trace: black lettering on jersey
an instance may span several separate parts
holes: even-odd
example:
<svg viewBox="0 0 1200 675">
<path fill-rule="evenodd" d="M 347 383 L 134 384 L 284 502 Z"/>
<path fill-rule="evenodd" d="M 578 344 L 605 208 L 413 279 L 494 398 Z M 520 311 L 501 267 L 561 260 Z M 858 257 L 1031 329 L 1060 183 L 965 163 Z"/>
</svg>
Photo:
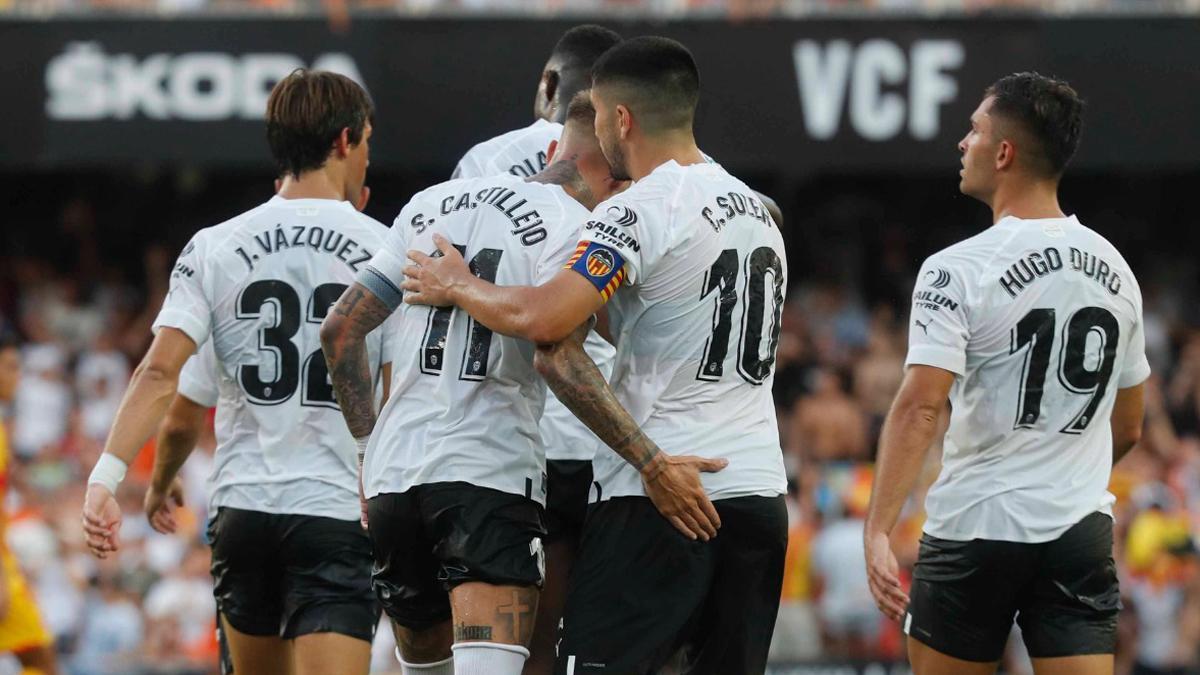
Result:
<svg viewBox="0 0 1200 675">
<path fill-rule="evenodd" d="M 585 226 L 585 229 L 596 233 L 599 239 L 617 246 L 627 248 L 635 252 L 640 252 L 640 243 L 632 236 L 628 234 L 626 230 L 621 229 L 600 221 L 588 221 Z"/>
<path fill-rule="evenodd" d="M 347 263 L 353 270 L 358 271 L 361 264 L 370 260 L 374 256 L 371 252 L 365 249 L 363 249 L 360 256 L 351 260 Z"/>
<path fill-rule="evenodd" d="M 295 233 L 291 243 L 292 246 L 298 247 L 302 246 L 301 240 L 305 230 L 305 226 L 301 225 L 299 226 L 293 226 L 292 228 Z"/>
<path fill-rule="evenodd" d="M 1038 279 L 1063 269 L 1063 264 L 1060 252 L 1056 248 L 1050 247 L 1040 251 L 1033 251 L 1011 264 L 997 281 L 1010 297 L 1015 298 L 1026 288 Z"/>
<path fill-rule="evenodd" d="M 349 262 L 346 257 L 352 248 L 357 248 L 357 242 L 347 238 L 346 240 L 336 254 L 337 257 L 344 262 L 350 263 Z"/>
<path fill-rule="evenodd" d="M 935 311 L 939 311 L 943 306 L 951 311 L 955 311 L 959 308 L 959 303 L 935 291 L 924 290 L 914 293 L 914 306 Z"/>
<path fill-rule="evenodd" d="M 194 276 L 194 270 L 187 265 L 181 262 L 177 262 L 174 268 L 172 275 L 174 277 L 185 276 L 190 278 L 190 277 Z"/>
<path fill-rule="evenodd" d="M 271 242 L 270 232 L 263 232 L 261 235 L 255 235 L 255 240 L 262 249 L 264 253 L 269 254 L 273 252 Z"/>
<path fill-rule="evenodd" d="M 1072 271 L 1080 273 L 1095 281 L 1112 295 L 1118 295 L 1122 285 L 1122 280 L 1119 274 L 1107 261 L 1092 253 L 1076 248 L 1071 246 L 1069 256 Z"/>
<path fill-rule="evenodd" d="M 766 209 L 755 196 L 733 192 L 717 196 L 714 200 L 716 205 L 723 215 L 715 218 L 716 212 L 708 206 L 702 210 L 701 215 L 719 232 L 732 218 L 744 216 L 772 227 L 774 223 Z"/>
<path fill-rule="evenodd" d="M 286 248 L 290 248 L 287 238 L 281 226 L 277 226 L 274 232 L 274 247 L 275 253 Z"/>
<path fill-rule="evenodd" d="M 252 260 L 240 246 L 234 249 L 236 253 L 240 256 L 251 271 L 255 268 Z"/>
<path fill-rule="evenodd" d="M 333 253 L 340 245 L 343 239 L 344 235 L 333 230 L 329 230 L 322 241 L 321 246 L 321 250 L 324 252 Z"/>
</svg>

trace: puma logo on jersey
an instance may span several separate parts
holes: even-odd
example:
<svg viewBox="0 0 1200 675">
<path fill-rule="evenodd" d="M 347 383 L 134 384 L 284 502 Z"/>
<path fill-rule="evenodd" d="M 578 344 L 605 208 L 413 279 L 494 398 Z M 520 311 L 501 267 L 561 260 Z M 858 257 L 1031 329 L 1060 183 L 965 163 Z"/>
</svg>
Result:
<svg viewBox="0 0 1200 675">
<path fill-rule="evenodd" d="M 606 214 L 610 218 L 612 218 L 614 223 L 623 227 L 628 227 L 637 223 L 638 218 L 636 213 L 626 206 L 613 205 L 607 209 Z"/>
<path fill-rule="evenodd" d="M 931 320 L 924 323 L 918 320 L 914 320 L 915 325 L 919 327 L 923 330 L 926 335 L 928 335 L 928 328 L 931 323 Z"/>
<path fill-rule="evenodd" d="M 928 280 L 931 276 L 935 278 L 929 284 L 932 288 L 939 289 L 945 288 L 951 283 L 951 276 L 948 271 L 942 268 L 936 268 L 925 273 L 925 279 Z"/>
</svg>

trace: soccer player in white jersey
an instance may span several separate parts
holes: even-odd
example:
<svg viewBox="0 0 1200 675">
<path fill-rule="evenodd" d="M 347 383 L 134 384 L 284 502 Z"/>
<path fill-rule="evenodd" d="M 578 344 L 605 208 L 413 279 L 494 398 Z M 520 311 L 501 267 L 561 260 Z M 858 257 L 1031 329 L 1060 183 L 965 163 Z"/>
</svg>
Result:
<svg viewBox="0 0 1200 675">
<path fill-rule="evenodd" d="M 554 649 L 566 591 L 566 584 L 578 545 L 592 482 L 592 460 L 600 441 L 550 393 L 539 426 L 546 452 L 547 469 L 545 554 L 546 558 L 546 578 L 539 600 L 535 631 L 524 675 L 550 675 L 553 669 Z M 616 32 L 598 25 L 579 25 L 565 32 L 554 47 L 541 75 L 534 103 L 535 122 L 530 126 L 511 131 L 474 146 L 457 165 L 454 178 L 472 178 L 505 173 L 527 177 L 545 168 L 550 145 L 558 141 L 570 102 L 591 86 L 591 69 L 596 59 L 622 39 Z M 615 348 L 594 330 L 588 336 L 584 347 L 606 377 L 611 373 Z"/>
<path fill-rule="evenodd" d="M 591 96 L 597 111 L 595 129 L 614 176 L 634 179 L 632 187 L 594 208 L 570 265 L 541 286 L 499 286 L 473 276 L 453 249 L 439 242 L 440 259 L 412 251 L 404 301 L 459 306 L 492 330 L 538 342 L 538 367 L 560 399 L 617 453 L 600 452 L 594 460 L 596 485 L 578 559 L 570 581 L 556 673 L 656 673 L 678 647 L 689 646 L 687 672 L 762 674 L 778 607 L 786 543 L 785 478 L 770 389 L 786 282 L 786 261 L 779 229 L 751 190 L 718 165 L 707 162 L 695 144 L 692 127 L 699 91 L 699 73 L 688 49 L 666 38 L 644 37 L 624 41 L 597 60 Z M 611 384 L 618 402 L 580 346 L 590 317 L 606 304 L 618 351 Z M 657 487 L 664 475 L 693 489 L 666 494 Z M 699 458 L 666 456 L 656 443 L 678 452 L 695 453 Z M 623 405 L 632 415 L 633 425 L 614 413 Z"/>
<path fill-rule="evenodd" d="M 1016 617 L 1037 674 L 1101 675 L 1112 673 L 1119 599 L 1118 581 L 1112 555 L 1112 496 L 1106 491 L 1112 467 L 1138 441 L 1143 417 L 1143 384 L 1150 372 L 1144 349 L 1142 299 L 1137 281 L 1121 254 L 1104 238 L 1062 211 L 1056 195 L 1061 174 L 1079 144 L 1083 103 L 1067 83 L 1036 74 L 1022 73 L 1003 77 L 987 90 L 958 149 L 962 152 L 961 191 L 992 208 L 993 226 L 927 258 L 914 291 L 906 374 L 882 432 L 874 492 L 864 535 L 869 581 L 880 609 L 904 625 L 911 662 L 919 675 L 994 673 Z M 918 475 L 947 399 L 952 407 L 941 473 L 926 498 L 927 517 L 909 601 L 899 584 L 888 537 Z"/>
<path fill-rule="evenodd" d="M 621 36 L 608 28 L 593 24 L 584 24 L 567 30 L 553 48 L 540 76 L 533 106 L 535 121 L 528 126 L 510 131 L 475 145 L 460 159 L 451 178 L 475 178 L 507 173 L 521 177 L 530 177 L 544 170 L 548 163 L 548 145 L 560 138 L 570 102 L 579 92 L 589 88 L 592 65 L 599 56 L 621 40 Z"/>
<path fill-rule="evenodd" d="M 470 262 L 471 274 L 502 283 L 530 284 L 548 279 L 560 270 L 579 238 L 574 224 L 586 219 L 588 208 L 617 189 L 594 135 L 590 101 L 572 108 L 549 169 L 528 180 L 509 175 L 449 181 L 418 193 L 399 214 L 384 248 L 371 261 L 325 320 L 321 335 L 347 426 L 367 449 L 363 473 L 375 559 L 374 586 L 394 626 L 403 672 L 427 675 L 518 675 L 526 659 L 543 573 L 544 450 L 538 429 L 546 388 L 534 369 L 534 344 L 498 335 L 451 306 L 429 308 L 402 304 L 400 287 L 408 249 L 434 250 L 434 235 L 446 236 Z M 363 336 L 395 311 L 399 324 L 396 365 L 391 397 L 376 421 L 364 361 Z"/>
<path fill-rule="evenodd" d="M 156 337 L 131 381 L 103 453 L 90 478 L 83 512 L 88 545 L 101 558 L 118 549 L 121 512 L 114 495 L 126 467 L 154 431 L 175 394 L 181 368 L 198 347 L 210 342 L 219 370 L 219 433 L 221 437 L 212 502 L 217 514 L 210 523 L 217 608 L 230 643 L 236 673 L 367 673 L 377 611 L 370 585 L 370 543 L 360 527 L 354 442 L 341 422 L 318 340 L 318 326 L 331 305 L 382 244 L 387 228 L 357 212 L 349 199 L 361 196 L 368 159 L 372 107 L 365 91 L 343 75 L 297 70 L 274 88 L 267 106 L 267 136 L 274 158 L 287 175 L 276 198 L 223 224 L 199 231 L 185 248 L 172 273 L 170 292 L 155 323 Z M 387 352 L 381 332 L 367 338 L 369 355 L 364 365 L 373 383 L 380 376 Z"/>
</svg>

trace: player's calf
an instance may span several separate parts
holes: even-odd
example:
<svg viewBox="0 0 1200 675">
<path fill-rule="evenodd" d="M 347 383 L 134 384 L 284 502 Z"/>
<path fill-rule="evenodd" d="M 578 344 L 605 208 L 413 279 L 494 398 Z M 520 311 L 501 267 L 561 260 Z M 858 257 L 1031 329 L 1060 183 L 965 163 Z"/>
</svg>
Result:
<svg viewBox="0 0 1200 675">
<path fill-rule="evenodd" d="M 476 581 L 457 585 L 450 593 L 454 617 L 454 659 L 456 675 L 519 675 L 529 654 L 528 648 L 533 632 L 537 609 L 539 590 L 532 586 L 497 586 Z"/>
</svg>

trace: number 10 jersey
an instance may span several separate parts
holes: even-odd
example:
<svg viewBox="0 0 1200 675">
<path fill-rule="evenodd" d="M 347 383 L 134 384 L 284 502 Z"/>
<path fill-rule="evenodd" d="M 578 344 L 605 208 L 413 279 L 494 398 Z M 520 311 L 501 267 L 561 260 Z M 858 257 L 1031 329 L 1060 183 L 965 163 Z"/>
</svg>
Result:
<svg viewBox="0 0 1200 675">
<path fill-rule="evenodd" d="M 352 521 L 359 518 L 356 450 L 333 393 L 319 340 L 319 326 L 332 305 L 381 246 L 388 229 L 354 209 L 349 202 L 320 199 L 286 199 L 277 197 L 225 223 L 199 231 L 183 250 L 171 274 L 170 289 L 153 327 L 174 327 L 188 334 L 200 349 L 181 375 L 181 393 L 203 404 L 213 404 L 212 381 L 217 385 L 217 444 L 211 504 L 271 513 L 320 516 Z M 391 360 L 386 325 L 366 338 L 372 378 L 378 379 L 382 364 Z"/>
<path fill-rule="evenodd" d="M 1107 491 L 1112 465 L 1111 415 L 1117 391 L 1145 382 L 1151 372 L 1145 355 L 1141 291 L 1126 261 L 1109 242 L 1074 218 L 1023 220 L 1008 216 L 983 232 L 931 256 L 921 268 L 914 291 L 907 363 L 939 367 L 957 375 L 951 391 L 952 416 L 944 447 L 942 472 L 927 496 L 925 533 L 947 540 L 988 539 L 1031 543 L 1050 542 L 1093 511 L 1111 513 L 1113 498 Z"/>
<path fill-rule="evenodd" d="M 786 481 L 771 390 L 786 287 L 787 263 L 783 240 L 778 228 L 752 190 L 715 163 L 682 165 L 670 160 L 622 192 L 597 206 L 585 227 L 573 269 L 594 283 L 608 303 L 609 319 L 618 347 L 610 386 L 647 435 L 669 454 L 728 459 L 729 465 L 721 472 L 700 475 L 707 494 L 713 499 L 784 494 Z M 621 496 L 645 496 L 639 472 L 608 448 L 601 447 L 593 461 L 595 480 L 592 501 Z"/>
</svg>

